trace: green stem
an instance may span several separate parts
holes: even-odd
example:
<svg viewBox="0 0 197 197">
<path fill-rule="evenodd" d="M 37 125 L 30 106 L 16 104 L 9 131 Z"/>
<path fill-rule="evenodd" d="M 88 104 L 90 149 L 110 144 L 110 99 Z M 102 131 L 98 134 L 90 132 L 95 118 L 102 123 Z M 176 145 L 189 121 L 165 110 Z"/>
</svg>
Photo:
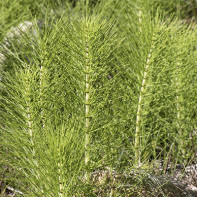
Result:
<svg viewBox="0 0 197 197">
<path fill-rule="evenodd" d="M 40 111 L 41 115 L 40 113 L 41 116 L 41 120 L 42 128 L 46 127 L 45 126 L 44 121 L 43 108 L 42 103 L 43 105 L 42 96 L 43 91 L 42 93 L 43 89 L 43 68 L 44 70 L 43 66 L 44 62 L 44 57 L 46 56 L 42 56 L 42 59 L 40 69 L 40 77 L 39 75 L 40 79 L 40 90 L 39 95 L 40 93 L 40 101 L 41 113 Z"/>
<path fill-rule="evenodd" d="M 30 85 L 28 80 L 28 76 L 26 76 L 26 94 L 27 92 L 26 98 L 27 114 L 27 123 L 29 131 L 30 140 L 32 148 L 32 153 L 34 157 L 35 155 L 34 143 L 33 138 L 33 130 L 32 126 L 33 124 L 32 120 L 30 107 L 31 105 L 31 100 L 29 95 L 30 91 Z M 27 70 L 28 74 L 26 75 L 29 75 L 29 70 L 28 72 Z"/>
<path fill-rule="evenodd" d="M 138 11 L 139 23 L 139 31 L 142 32 L 142 26 L 141 28 L 142 18 L 142 11 L 140 10 Z"/>
<path fill-rule="evenodd" d="M 26 113 L 27 120 L 27 124 L 29 131 L 30 140 L 32 153 L 33 157 L 33 166 L 34 164 L 37 168 L 38 166 L 38 162 L 36 158 L 35 159 L 36 155 L 35 146 L 33 138 L 34 133 L 33 130 L 33 123 L 32 118 L 31 105 L 30 90 L 31 84 L 30 86 L 29 80 L 31 76 L 31 71 L 27 70 L 25 82 L 25 87 L 26 93 L 25 97 L 26 103 L 26 107 L 27 115 Z M 35 172 L 35 176 L 36 176 L 38 180 L 40 176 L 38 172 L 36 170 Z"/>
<path fill-rule="evenodd" d="M 86 46 L 85 53 L 85 59 L 86 63 L 85 74 L 86 81 L 85 100 L 85 132 L 86 130 L 85 137 L 85 164 L 87 168 L 89 161 L 89 148 L 90 138 L 89 134 L 90 124 L 90 91 L 90 70 L 89 47 L 88 40 L 89 42 L 89 37 L 86 33 L 85 42 L 85 48 Z M 88 176 L 86 171 L 86 180 L 88 180 Z"/>
<path fill-rule="evenodd" d="M 63 188 L 63 187 L 61 175 L 61 166 L 62 166 L 59 160 L 58 164 L 58 168 L 59 180 L 59 197 L 64 197 L 63 190 L 62 192 Z M 60 159 L 60 154 L 59 157 Z"/>
<path fill-rule="evenodd" d="M 180 140 L 179 141 L 180 144 L 179 144 L 181 151 L 184 157 L 186 153 L 184 146 L 184 142 L 183 135 L 184 135 L 181 123 L 183 118 L 182 119 L 182 114 L 183 112 L 181 104 L 182 100 L 182 98 L 179 91 L 180 84 L 180 80 L 177 76 L 179 75 L 177 70 L 175 79 L 176 93 L 176 101 L 177 117 L 177 122 L 178 120 L 177 124 L 179 137 Z M 180 62 L 178 62 L 177 65 L 178 66 L 178 70 L 179 70 L 179 66 L 181 66 Z"/>
<path fill-rule="evenodd" d="M 145 87 L 146 83 L 147 75 L 149 68 L 150 59 L 152 55 L 153 46 L 151 44 L 151 46 L 148 56 L 146 64 L 145 69 L 143 76 L 143 78 L 141 86 L 140 94 L 138 102 L 137 115 L 136 122 L 135 139 L 135 163 L 139 163 L 138 164 L 139 167 L 141 162 L 140 159 L 140 137 L 141 121 L 141 116 L 142 106 L 142 102 L 145 91 Z"/>
</svg>

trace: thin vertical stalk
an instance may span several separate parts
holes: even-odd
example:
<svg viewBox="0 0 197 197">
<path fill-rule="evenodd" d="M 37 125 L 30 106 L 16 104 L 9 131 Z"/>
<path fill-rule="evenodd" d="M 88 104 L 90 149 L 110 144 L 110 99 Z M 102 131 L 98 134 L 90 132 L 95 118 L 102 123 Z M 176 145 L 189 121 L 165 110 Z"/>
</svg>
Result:
<svg viewBox="0 0 197 197">
<path fill-rule="evenodd" d="M 135 140 L 135 164 L 139 164 L 137 165 L 140 166 L 140 149 L 139 151 L 140 147 L 139 147 L 140 145 L 140 139 L 139 135 L 140 129 L 140 121 L 141 117 L 140 116 L 142 104 L 142 95 L 144 91 L 144 89 L 146 78 L 147 73 L 149 65 L 148 64 L 149 60 L 149 56 L 151 56 L 151 50 L 148 56 L 147 63 L 145 67 L 145 71 L 143 77 L 142 85 L 141 86 L 141 90 L 138 103 L 137 116 L 136 123 Z M 141 34 L 142 32 L 142 27 L 141 29 L 142 19 L 142 11 L 140 10 L 138 11 L 139 25 L 139 30 Z"/>
<path fill-rule="evenodd" d="M 86 32 L 85 39 L 85 64 L 86 62 L 85 71 L 85 79 L 86 83 L 85 96 L 85 165 L 87 168 L 89 161 L 89 150 L 90 136 L 89 132 L 90 126 L 90 68 L 89 45 L 89 37 L 88 32 Z M 86 180 L 88 180 L 88 175 L 86 171 Z"/>
<path fill-rule="evenodd" d="M 31 75 L 30 71 L 28 69 L 25 82 L 26 88 L 25 86 L 26 94 L 26 104 L 27 116 L 26 114 L 27 118 L 27 124 L 29 131 L 30 140 L 32 153 L 33 157 L 33 163 L 37 168 L 38 166 L 38 162 L 35 157 L 36 156 L 36 152 L 34 146 L 35 146 L 33 138 L 34 133 L 33 130 L 33 124 L 31 112 L 31 106 L 30 89 L 30 85 L 28 80 L 29 76 L 30 75 Z M 35 172 L 35 175 L 38 179 L 39 177 L 39 173 Z"/>
<path fill-rule="evenodd" d="M 139 31 L 142 32 L 142 26 L 141 28 L 142 18 L 142 11 L 140 10 L 138 11 L 139 23 Z"/>
<path fill-rule="evenodd" d="M 151 45 L 150 49 L 146 63 L 145 69 L 143 74 L 143 78 L 141 86 L 140 94 L 138 102 L 137 115 L 136 122 L 135 139 L 135 163 L 139 163 L 138 164 L 139 167 L 141 163 L 140 158 L 140 137 L 141 121 L 142 104 L 143 97 L 145 92 L 145 87 L 146 83 L 147 75 L 149 69 L 149 65 L 152 54 L 153 49 L 153 45 Z"/>
<path fill-rule="evenodd" d="M 61 165 L 59 160 L 58 164 L 58 168 L 59 182 L 59 197 L 64 197 L 63 190 L 63 185 L 61 175 Z M 60 154 L 59 157 L 60 159 Z M 60 151 L 59 150 L 59 152 L 60 152 Z"/>
<path fill-rule="evenodd" d="M 179 137 L 180 141 L 179 139 L 179 144 L 181 151 L 184 157 L 186 153 L 184 146 L 183 131 L 181 123 L 182 121 L 182 112 L 183 114 L 181 103 L 182 100 L 181 97 L 179 90 L 180 84 L 180 79 L 178 77 L 179 73 L 178 73 L 180 69 L 179 67 L 181 66 L 180 62 L 177 63 L 178 70 L 176 74 L 175 80 L 176 92 L 176 101 L 177 117 L 177 125 Z"/>
<path fill-rule="evenodd" d="M 29 103 L 31 102 L 29 96 L 30 95 L 27 95 L 27 99 L 26 103 L 27 107 L 27 123 L 29 131 L 30 140 L 32 148 L 32 153 L 34 157 L 35 155 L 34 143 L 33 138 L 33 131 L 32 124 L 33 126 L 31 114 L 30 107 L 31 104 Z M 30 91 L 29 82 L 28 84 L 28 79 L 26 79 L 26 86 L 27 84 L 26 89 L 26 93 L 29 93 Z"/>
<path fill-rule="evenodd" d="M 114 189 L 112 187 L 109 195 L 109 197 L 113 197 L 114 191 Z"/>
<path fill-rule="evenodd" d="M 43 110 L 42 105 L 43 101 L 42 103 L 42 97 L 43 83 L 43 66 L 44 60 L 41 61 L 40 72 L 40 77 L 39 75 L 40 79 L 40 93 L 39 91 L 40 97 L 40 105 L 41 109 L 39 110 L 41 110 L 40 114 L 41 116 L 41 120 L 42 128 L 46 127 L 45 126 L 43 119 L 44 119 L 43 116 Z"/>
</svg>

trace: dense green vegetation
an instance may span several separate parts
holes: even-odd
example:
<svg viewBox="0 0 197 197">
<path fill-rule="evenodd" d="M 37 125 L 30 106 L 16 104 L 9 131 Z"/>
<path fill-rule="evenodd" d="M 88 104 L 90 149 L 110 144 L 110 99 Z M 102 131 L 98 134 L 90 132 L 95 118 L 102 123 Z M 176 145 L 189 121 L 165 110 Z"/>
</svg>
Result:
<svg viewBox="0 0 197 197">
<path fill-rule="evenodd" d="M 144 196 L 144 181 L 150 174 L 155 172 L 158 162 L 163 163 L 161 174 L 166 172 L 166 167 L 170 162 L 172 174 L 178 163 L 186 166 L 192 161 L 197 153 L 197 104 L 196 100 L 197 96 L 197 31 L 195 23 L 196 1 L 176 0 L 151 1 L 143 0 L 93 0 L 70 1 L 36 0 L 6 0 L 0 2 L 0 68 L 1 72 L 0 89 L 0 108 L 1 112 L 0 121 L 0 172 L 4 185 L 11 186 L 20 192 L 16 196 L 44 196 L 48 197 L 85 196 Z M 146 191 L 146 196 L 155 196 L 150 192 Z M 129 189 L 123 189 L 129 184 Z M 162 196 L 166 195 L 160 191 Z"/>
</svg>

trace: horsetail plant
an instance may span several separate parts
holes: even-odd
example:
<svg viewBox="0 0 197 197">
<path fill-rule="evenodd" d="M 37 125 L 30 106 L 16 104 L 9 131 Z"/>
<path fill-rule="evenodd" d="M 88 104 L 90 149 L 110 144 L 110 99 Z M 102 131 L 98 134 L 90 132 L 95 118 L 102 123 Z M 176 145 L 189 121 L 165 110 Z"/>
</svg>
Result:
<svg viewBox="0 0 197 197">
<path fill-rule="evenodd" d="M 138 4 L 132 2 L 128 3 L 128 8 L 125 15 L 123 13 L 120 19 L 125 25 L 120 26 L 122 33 L 126 35 L 125 46 L 129 52 L 126 56 L 123 64 L 127 73 L 125 74 L 130 82 L 130 90 L 125 91 L 127 96 L 124 98 L 131 98 L 127 102 L 133 101 L 133 106 L 139 106 L 136 108 L 131 108 L 127 111 L 133 119 L 131 127 L 132 129 L 135 124 L 135 135 L 133 136 L 133 132 L 131 128 L 131 133 L 134 139 L 135 160 L 140 166 L 140 157 L 147 155 L 145 150 L 152 144 L 156 143 L 155 147 L 159 147 L 155 152 L 164 148 L 169 150 L 169 147 L 157 144 L 159 139 L 166 139 L 166 142 L 162 140 L 164 144 L 171 142 L 172 143 L 183 136 L 182 134 L 178 136 L 176 134 L 177 129 L 173 122 L 178 122 L 175 119 L 179 117 L 180 111 L 176 114 L 177 108 L 177 103 L 175 109 L 173 97 L 177 99 L 176 93 L 171 89 L 171 82 L 177 79 L 181 81 L 181 77 L 176 73 L 178 68 L 177 63 L 181 60 L 187 60 L 187 65 L 183 66 L 188 69 L 190 65 L 189 61 L 193 62 L 196 57 L 192 55 L 195 50 L 189 50 L 195 48 L 195 43 L 194 39 L 196 32 L 193 28 L 187 27 L 179 22 L 173 21 L 173 19 L 165 20 L 161 13 L 154 16 L 148 6 L 143 0 L 136 3 Z M 181 47 L 183 38 L 181 36 L 185 36 L 184 47 Z M 180 144 L 188 140 L 184 138 L 177 143 Z M 189 101 L 187 99 L 183 102 L 188 105 Z M 177 136 L 176 139 L 173 139 L 173 133 Z M 139 32 L 136 27 L 141 27 Z M 141 14 L 139 20 L 139 9 Z M 181 52 L 182 48 L 184 48 L 184 52 Z M 136 112 L 137 112 L 136 116 L 132 116 Z M 176 47 L 176 52 L 174 51 L 174 47 Z M 174 24 L 178 22 L 178 26 Z M 182 71 L 180 75 L 184 75 Z M 191 107 L 189 111 L 193 111 Z M 190 118 L 191 122 L 194 118 Z M 187 131 L 188 134 L 192 131 Z M 148 151 L 148 154 L 153 154 Z M 176 89 L 174 85 L 172 88 Z"/>
<path fill-rule="evenodd" d="M 7 59 L 12 58 L 12 66 L 13 64 L 12 74 L 4 73 L 1 84 L 4 92 L 1 99 L 1 107 L 6 111 L 4 115 L 1 119 L 4 123 L 7 121 L 11 123 L 2 127 L 5 133 L 2 133 L 1 137 L 5 137 L 2 143 L 3 145 L 7 143 L 7 148 L 3 154 L 3 162 L 19 173 L 18 178 L 23 180 L 17 187 L 25 194 L 32 196 L 53 196 L 59 193 L 60 195 L 68 193 L 69 186 L 73 182 L 67 183 L 67 188 L 64 183 L 67 176 L 65 175 L 66 171 L 61 169 L 65 167 L 65 165 L 72 165 L 61 159 L 67 154 L 71 155 L 65 147 L 68 146 L 72 147 L 74 136 L 72 133 L 71 122 L 65 126 L 60 127 L 58 122 L 53 117 L 58 117 L 58 113 L 51 117 L 50 111 L 46 112 L 43 120 L 43 108 L 48 109 L 53 106 L 47 98 L 50 92 L 47 92 L 49 79 L 49 75 L 51 59 L 43 57 L 43 53 L 39 51 L 44 45 L 45 47 L 48 41 L 51 45 L 47 47 L 49 53 L 54 48 L 50 48 L 53 41 L 57 41 L 60 37 L 56 35 L 54 40 L 52 41 L 54 30 L 48 35 L 47 40 L 37 36 L 34 39 L 34 43 L 28 35 L 23 35 L 23 47 L 19 43 L 15 43 L 15 46 L 20 45 L 20 51 L 18 52 L 16 47 L 5 55 Z M 59 182 L 59 187 L 51 189 L 52 194 L 48 191 L 50 187 L 54 187 L 53 181 Z M 41 91 L 41 85 L 40 81 L 44 79 L 47 83 L 44 84 L 43 91 Z M 42 77 L 41 79 L 40 70 L 41 66 L 46 67 L 45 72 L 42 73 Z M 80 141 L 75 139 L 75 140 L 80 148 L 77 155 L 81 153 Z M 26 52 L 24 57 L 22 52 L 24 49 Z M 76 164 L 77 166 L 80 162 L 76 160 Z M 14 161 L 6 160 L 13 158 Z M 25 190 L 28 184 L 29 189 Z M 49 28 L 46 32 L 50 32 Z M 27 53 L 31 50 L 31 54 Z M 49 123 L 53 120 L 53 124 Z M 45 100 L 45 105 L 42 104 Z M 65 141 L 63 144 L 61 140 Z M 26 179 L 30 176 L 29 180 Z M 9 143 L 6 139 L 9 139 Z M 7 153 L 9 150 L 9 156 Z M 56 159 L 56 153 L 58 157 Z M 75 171 L 73 167 L 73 172 Z"/>
<path fill-rule="evenodd" d="M 48 139 L 49 132 L 59 131 L 60 124 L 70 124 L 71 119 L 75 118 L 83 132 L 81 136 L 85 143 L 84 151 L 85 168 L 89 168 L 90 142 L 92 138 L 90 134 L 91 130 L 99 129 L 101 122 L 97 120 L 92 120 L 92 127 L 90 123 L 91 116 L 97 116 L 103 119 L 102 114 L 106 100 L 101 97 L 110 93 L 104 91 L 111 85 L 110 77 L 113 58 L 113 53 L 117 48 L 119 43 L 115 39 L 115 31 L 104 21 L 100 22 L 95 16 L 94 18 L 75 19 L 70 23 L 68 19 L 62 20 L 55 25 L 52 30 L 46 26 L 44 31 L 35 36 L 33 41 L 27 42 L 28 35 L 23 36 L 23 42 L 28 44 L 23 46 L 26 51 L 26 45 L 32 50 L 31 54 L 25 57 L 22 53 L 22 47 L 20 48 L 21 58 L 17 54 L 16 48 L 10 53 L 13 59 L 20 62 L 20 65 L 14 64 L 13 76 L 11 75 L 3 80 L 5 93 L 10 80 L 14 80 L 12 86 L 16 87 L 16 82 L 19 86 L 24 83 L 27 87 L 11 91 L 13 96 L 19 94 L 26 103 L 22 103 L 18 102 L 22 109 L 24 109 L 24 115 L 20 115 L 21 121 L 27 121 L 27 126 L 29 133 L 33 157 L 35 161 L 35 166 L 31 168 L 35 170 L 35 177 L 30 181 L 33 187 L 32 192 L 36 195 L 44 195 L 46 189 L 52 187 L 44 181 L 45 179 L 40 171 L 42 171 L 42 161 L 39 155 L 44 153 L 40 148 L 40 139 L 44 137 L 47 141 L 44 145 L 49 147 L 45 154 L 52 154 L 50 149 L 53 145 L 48 142 L 51 138 Z M 65 161 L 62 160 L 61 151 L 57 146 L 59 151 L 56 165 L 59 183 L 59 196 L 65 196 L 61 193 L 66 193 L 65 186 L 65 177 L 63 177 Z M 14 108 L 10 108 L 15 101 L 8 96 L 2 100 L 5 107 L 6 111 L 11 111 L 4 117 L 12 116 Z M 66 84 L 70 84 L 73 89 L 73 94 L 76 94 L 75 103 L 73 106 L 73 97 L 70 97 L 70 90 Z M 40 184 L 40 189 L 35 189 L 38 185 L 36 180 L 43 180 Z M 18 132 L 24 127 L 22 125 L 13 130 Z M 104 85 L 99 90 L 95 89 L 99 83 Z M 22 73 L 29 74 L 25 77 L 18 74 L 20 69 Z M 34 80 L 29 87 L 28 80 Z M 73 124 L 73 128 L 77 129 L 77 124 Z M 72 79 L 75 83 L 69 79 L 72 73 Z M 30 172 L 24 172 L 27 177 Z M 61 30 L 64 34 L 58 34 Z M 27 119 L 23 116 L 27 113 Z M 29 97 L 22 97 L 23 95 L 27 95 Z M 58 54 L 54 51 L 58 49 Z M 65 114 L 61 116 L 63 110 Z M 76 70 L 75 74 L 72 69 Z"/>
<path fill-rule="evenodd" d="M 145 0 L 130 1 L 126 0 L 119 2 L 115 0 L 102 1 L 90 10 L 93 1 L 82 1 L 76 2 L 76 7 L 69 11 L 68 15 L 62 13 L 61 17 L 49 13 L 44 21 L 34 23 L 32 31 L 24 32 L 20 31 L 20 38 L 16 36 L 2 44 L 0 50 L 4 58 L 0 84 L 1 92 L 1 128 L 0 139 L 2 146 L 0 153 L 2 158 L 0 164 L 13 170 L 15 176 L 6 180 L 10 184 L 18 190 L 22 196 L 64 197 L 69 196 L 94 196 L 102 194 L 108 196 L 120 196 L 130 191 L 135 190 L 133 184 L 140 184 L 145 177 L 139 169 L 149 167 L 159 156 L 167 166 L 170 156 L 173 163 L 190 160 L 195 152 L 192 146 L 196 146 L 196 142 L 190 138 L 196 128 L 196 65 L 196 27 L 188 26 L 171 17 L 167 19 L 163 12 L 155 9 L 153 5 Z M 96 178 L 100 181 L 94 182 L 92 176 L 97 170 L 103 175 Z M 125 181 L 129 181 L 130 187 L 128 191 L 118 189 L 124 186 Z M 126 176 L 135 169 L 136 173 Z M 174 147 L 178 147 L 178 151 L 173 152 Z M 138 173 L 140 178 L 135 179 Z"/>
</svg>

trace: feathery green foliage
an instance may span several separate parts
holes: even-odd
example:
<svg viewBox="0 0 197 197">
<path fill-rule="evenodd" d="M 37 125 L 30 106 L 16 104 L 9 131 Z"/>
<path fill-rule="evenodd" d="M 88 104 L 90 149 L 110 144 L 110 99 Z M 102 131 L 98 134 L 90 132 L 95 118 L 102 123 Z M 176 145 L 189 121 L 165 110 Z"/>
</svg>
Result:
<svg viewBox="0 0 197 197">
<path fill-rule="evenodd" d="M 120 2 L 113 0 L 107 1 L 81 1 L 74 3 L 75 8 L 69 9 L 70 4 L 66 1 L 54 5 L 51 0 L 46 10 L 57 8 L 58 12 L 49 12 L 39 21 L 34 20 L 29 27 L 24 30 L 15 28 L 15 35 L 11 37 L 7 34 L 10 24 L 14 24 L 12 19 L 3 19 L 8 26 L 3 28 L 4 34 L 0 50 L 3 59 L 0 63 L 2 67 L 0 86 L 1 93 L 0 100 L 1 115 L 0 120 L 1 127 L 0 134 L 1 147 L 0 152 L 1 159 L 0 166 L 7 167 L 14 171 L 5 175 L 5 182 L 23 193 L 22 196 L 97 196 L 103 193 L 107 196 L 118 196 L 129 193 L 137 196 L 136 187 L 141 188 L 153 162 L 159 159 L 164 161 L 165 166 L 169 162 L 186 164 L 196 155 L 196 113 L 197 109 L 196 100 L 197 96 L 196 77 L 196 27 L 187 25 L 169 15 L 160 8 L 155 9 L 153 1 L 148 2 L 144 0 L 132 1 L 124 0 Z M 96 183 L 92 180 L 93 174 L 98 171 L 104 173 L 103 177 L 98 175 L 97 179 L 101 179 Z M 33 16 L 37 15 L 38 7 L 32 7 Z M 129 191 L 123 189 L 127 181 L 130 185 Z M 135 170 L 133 178 L 124 176 Z M 115 171 L 121 178 L 113 178 Z M 61 9 L 61 5 L 65 5 L 65 10 Z M 48 1 L 44 1 L 41 7 L 45 5 Z M 9 16 L 10 12 L 4 7 Z M 15 24 L 23 22 L 18 20 Z"/>
</svg>

